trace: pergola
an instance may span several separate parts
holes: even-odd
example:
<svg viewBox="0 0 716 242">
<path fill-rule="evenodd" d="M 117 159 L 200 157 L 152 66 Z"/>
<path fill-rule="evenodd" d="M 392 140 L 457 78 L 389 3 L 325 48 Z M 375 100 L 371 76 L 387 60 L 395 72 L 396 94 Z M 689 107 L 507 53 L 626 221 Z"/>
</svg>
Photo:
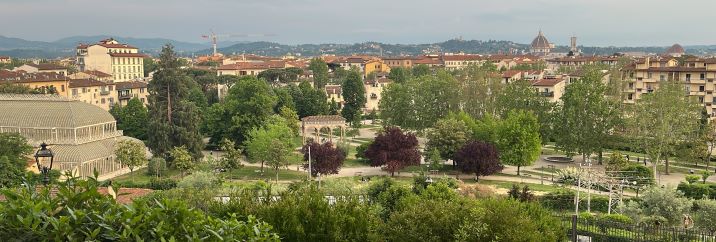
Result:
<svg viewBox="0 0 716 242">
<path fill-rule="evenodd" d="M 311 116 L 305 117 L 301 119 L 302 123 L 302 142 L 305 144 L 307 136 L 312 131 L 315 142 L 320 142 L 320 133 L 322 129 L 327 128 L 328 130 L 328 141 L 332 142 L 333 138 L 333 130 L 337 128 L 341 129 L 340 136 L 340 141 L 343 142 L 345 133 L 346 125 L 346 120 L 342 117 L 338 115 L 320 115 L 316 116 Z"/>
</svg>

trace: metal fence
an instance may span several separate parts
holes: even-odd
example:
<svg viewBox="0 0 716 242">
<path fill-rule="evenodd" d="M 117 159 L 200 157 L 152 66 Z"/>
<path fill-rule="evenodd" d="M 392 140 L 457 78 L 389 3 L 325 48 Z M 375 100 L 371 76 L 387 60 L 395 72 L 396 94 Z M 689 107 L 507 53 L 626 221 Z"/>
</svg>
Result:
<svg viewBox="0 0 716 242">
<path fill-rule="evenodd" d="M 694 242 L 716 242 L 716 238 L 713 233 L 702 231 L 692 228 L 685 228 L 666 226 L 635 224 L 626 224 L 610 221 L 602 221 L 594 219 L 578 218 L 574 215 L 570 216 L 563 216 L 562 221 L 566 228 L 568 228 L 567 235 L 569 241 L 590 242 L 596 242 L 607 241 L 611 242 L 632 241 L 650 241 L 658 242 L 665 241 Z"/>
</svg>

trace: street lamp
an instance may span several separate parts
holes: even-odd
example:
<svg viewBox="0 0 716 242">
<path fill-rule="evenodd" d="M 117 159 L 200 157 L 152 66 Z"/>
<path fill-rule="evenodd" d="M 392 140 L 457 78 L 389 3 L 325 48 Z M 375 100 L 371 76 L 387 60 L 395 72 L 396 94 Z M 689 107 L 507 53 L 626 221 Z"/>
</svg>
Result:
<svg viewBox="0 0 716 242">
<path fill-rule="evenodd" d="M 50 170 L 52 169 L 52 165 L 54 160 L 54 156 L 53 152 L 49 149 L 47 149 L 47 144 L 43 142 L 41 145 L 41 149 L 38 150 L 34 156 L 36 161 L 39 172 L 44 175 L 43 182 L 46 185 L 48 185 L 50 180 L 49 175 Z M 48 164 L 49 161 L 49 166 Z"/>
</svg>

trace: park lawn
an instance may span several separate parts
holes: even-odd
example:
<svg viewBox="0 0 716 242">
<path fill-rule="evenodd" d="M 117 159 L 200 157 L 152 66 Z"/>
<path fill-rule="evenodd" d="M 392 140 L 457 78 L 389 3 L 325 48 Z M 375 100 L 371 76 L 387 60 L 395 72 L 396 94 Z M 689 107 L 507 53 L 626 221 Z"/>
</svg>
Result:
<svg viewBox="0 0 716 242">
<path fill-rule="evenodd" d="M 344 161 L 343 166 L 344 167 L 368 167 L 369 165 L 370 164 L 366 162 L 361 159 L 355 158 L 348 158 Z"/>
<path fill-rule="evenodd" d="M 557 186 L 549 185 L 538 184 L 528 183 L 521 183 L 505 181 L 500 181 L 484 179 L 480 179 L 478 184 L 487 185 L 493 185 L 497 187 L 497 188 L 510 189 L 512 188 L 513 184 L 518 184 L 516 185 L 521 186 L 527 185 L 531 191 L 551 192 L 555 192 L 565 189 Z M 465 183 L 475 183 L 474 179 L 469 180 L 464 180 Z"/>
<path fill-rule="evenodd" d="M 356 142 L 365 143 L 367 143 L 371 142 L 375 139 L 371 138 L 367 138 L 359 137 L 357 137 L 355 138 L 352 139 Z"/>
<path fill-rule="evenodd" d="M 553 148 L 549 147 L 545 147 L 543 146 L 541 150 L 541 154 L 544 155 L 565 155 L 565 153 L 557 150 Z"/>
<path fill-rule="evenodd" d="M 225 179 L 238 180 L 264 180 L 275 181 L 276 177 L 275 170 L 268 167 L 264 167 L 264 172 L 261 172 L 260 167 L 246 166 L 241 168 L 232 170 L 221 174 L 223 175 Z M 307 173 L 303 171 L 280 169 L 278 173 L 278 177 L 279 181 L 294 180 L 299 180 L 303 178 L 307 177 Z M 294 167 L 293 165 L 289 167 Z"/>
<path fill-rule="evenodd" d="M 114 182 L 123 182 L 144 183 L 148 183 L 153 176 L 147 174 L 147 167 L 139 169 L 129 173 L 110 179 Z M 166 178 L 169 177 L 178 177 L 181 175 L 179 171 L 174 169 L 171 169 L 163 172 L 162 177 Z"/>
<path fill-rule="evenodd" d="M 549 173 L 555 173 L 560 170 L 559 169 L 551 167 L 539 167 L 534 169 L 537 170 Z"/>
</svg>

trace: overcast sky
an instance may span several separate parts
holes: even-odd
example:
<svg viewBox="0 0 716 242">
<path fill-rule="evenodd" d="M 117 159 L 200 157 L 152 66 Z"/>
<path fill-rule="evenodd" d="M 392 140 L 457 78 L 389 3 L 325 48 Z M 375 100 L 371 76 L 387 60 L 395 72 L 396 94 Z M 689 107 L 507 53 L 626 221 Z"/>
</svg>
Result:
<svg viewBox="0 0 716 242">
<path fill-rule="evenodd" d="M 715 13 L 716 1 L 712 0 L 455 0 L 426 1 L 418 0 L 169 0 L 0 0 L 0 35 L 35 40 L 50 41 L 70 36 L 107 34 L 128 37 L 160 37 L 192 42 L 202 42 L 201 36 L 211 29 L 218 33 L 235 34 L 275 34 L 271 37 L 234 38 L 248 41 L 265 40 L 289 44 L 306 43 L 350 43 L 370 41 L 393 43 L 433 43 L 461 36 L 465 39 L 495 40 L 508 40 L 528 44 L 541 28 L 549 40 L 559 45 L 568 45 L 570 35 L 577 35 L 579 45 L 616 46 L 692 44 L 716 44 Z"/>
</svg>

